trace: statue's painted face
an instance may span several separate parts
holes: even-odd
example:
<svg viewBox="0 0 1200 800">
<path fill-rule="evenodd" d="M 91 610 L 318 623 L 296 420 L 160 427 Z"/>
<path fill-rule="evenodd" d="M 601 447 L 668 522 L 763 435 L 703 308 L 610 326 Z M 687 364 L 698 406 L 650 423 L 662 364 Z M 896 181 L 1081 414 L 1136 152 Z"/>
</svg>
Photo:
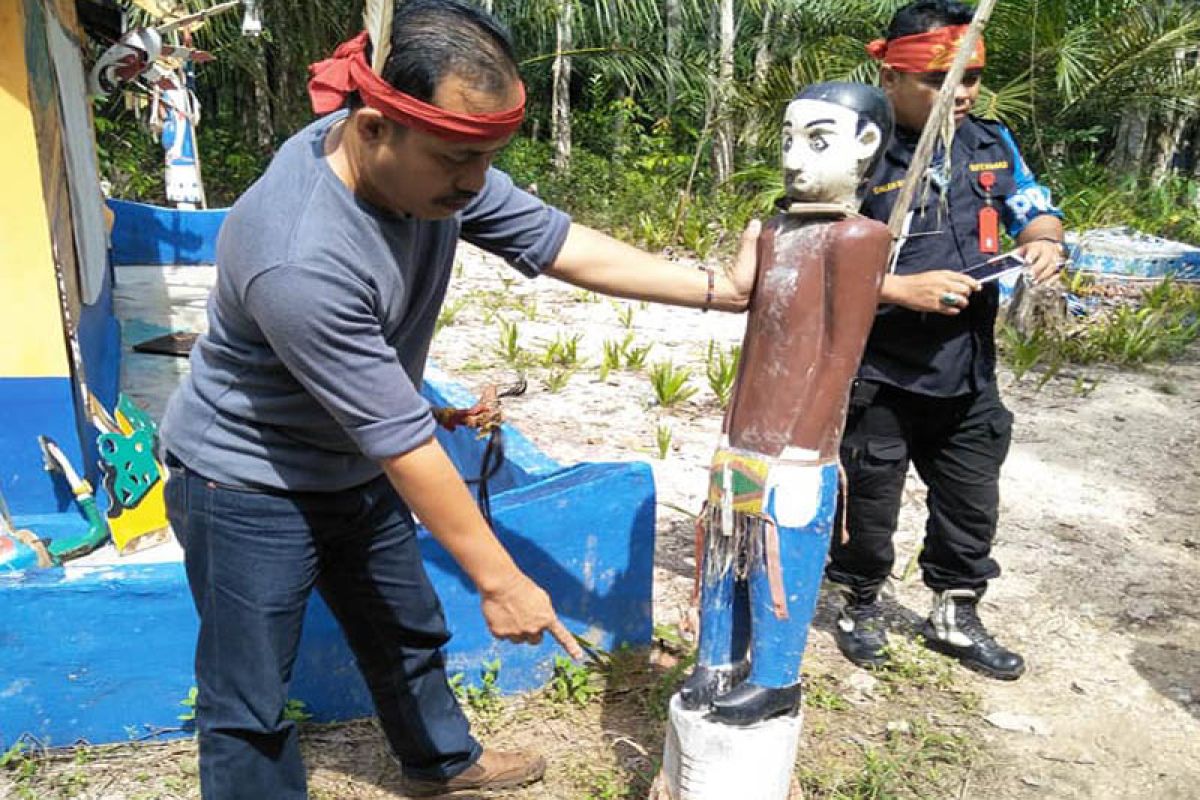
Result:
<svg viewBox="0 0 1200 800">
<path fill-rule="evenodd" d="M 790 199 L 808 202 L 828 202 L 857 205 L 857 191 L 862 181 L 864 168 L 881 144 L 882 136 L 878 126 L 869 122 L 858 132 L 859 116 L 856 111 L 833 103 L 810 99 L 800 99 L 788 104 L 782 129 L 782 158 L 786 193 Z"/>
</svg>

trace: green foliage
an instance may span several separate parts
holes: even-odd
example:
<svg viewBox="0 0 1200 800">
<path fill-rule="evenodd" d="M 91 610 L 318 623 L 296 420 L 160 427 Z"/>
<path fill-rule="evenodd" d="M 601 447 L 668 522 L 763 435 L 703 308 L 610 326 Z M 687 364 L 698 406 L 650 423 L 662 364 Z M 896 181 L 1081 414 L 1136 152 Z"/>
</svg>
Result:
<svg viewBox="0 0 1200 800">
<path fill-rule="evenodd" d="M 1138 308 L 1123 306 L 1098 323 L 1087 327 L 1081 336 L 1061 341 L 1065 358 L 1077 363 L 1088 364 L 1100 361 L 1122 365 L 1136 365 L 1170 358 L 1179 354 L 1200 334 L 1200 322 L 1195 311 L 1145 306 Z"/>
<path fill-rule="evenodd" d="M 528 355 L 519 343 L 519 326 L 515 323 L 500 319 L 499 330 L 499 339 L 496 352 L 509 366 L 519 367 L 524 366 L 528 361 Z"/>
<path fill-rule="evenodd" d="M 614 301 L 613 304 L 617 311 L 619 321 L 622 327 L 628 329 L 632 328 L 635 311 L 635 307 L 630 303 Z"/>
<path fill-rule="evenodd" d="M 287 700 L 283 712 L 283 719 L 299 723 L 311 719 L 312 715 L 307 712 L 307 706 L 304 701 L 292 698 Z M 177 715 L 177 719 L 186 723 L 195 722 L 198 687 L 192 686 L 185 697 L 179 704 L 185 707 L 186 711 Z M 76 753 L 77 760 L 80 755 Z"/>
<path fill-rule="evenodd" d="M 622 345 L 626 369 L 633 371 L 640 370 L 645 364 L 649 353 L 653 346 L 653 343 L 647 344 L 643 346 L 634 346 L 633 341 L 633 334 L 628 334 Z"/>
<path fill-rule="evenodd" d="M 586 666 L 582 665 L 563 655 L 557 655 L 554 660 L 553 673 L 548 686 L 548 694 L 551 701 L 557 704 L 573 704 L 580 707 L 588 705 L 600 692 L 602 687 L 598 676 Z"/>
<path fill-rule="evenodd" d="M 849 702 L 835 690 L 836 680 L 830 675 L 812 676 L 806 675 L 804 679 L 804 689 L 803 698 L 805 707 L 822 709 L 830 711 L 847 711 L 850 707 Z"/>
<path fill-rule="evenodd" d="M 1018 380 L 1037 365 L 1046 365 L 1047 373 L 1042 382 L 1051 379 L 1065 363 L 1083 364 L 1107 363 L 1123 366 L 1136 366 L 1175 357 L 1200 336 L 1200 290 L 1167 279 L 1146 289 L 1136 303 L 1121 305 L 1093 316 L 1064 333 L 1039 330 L 1023 335 L 1008 326 L 1000 328 L 1000 350 Z M 1076 393 L 1089 393 L 1095 388 L 1094 381 L 1089 388 L 1085 382 L 1076 386 Z"/>
<path fill-rule="evenodd" d="M 501 660 L 497 658 L 481 664 L 479 684 L 467 684 L 464 673 L 456 673 L 450 677 L 449 684 L 456 697 L 484 721 L 492 720 L 499 714 L 503 706 L 498 685 L 498 678 L 501 667 Z"/>
<path fill-rule="evenodd" d="M 1005 325 L 1000 328 L 999 347 L 1016 380 L 1020 380 L 1044 358 L 1049 347 L 1048 337 L 1041 329 L 1025 335 L 1012 326 Z"/>
<path fill-rule="evenodd" d="M 435 324 L 435 334 L 443 328 L 447 326 L 454 325 L 460 313 L 468 304 L 468 298 L 464 297 L 460 297 L 444 303 L 440 311 Z"/>
<path fill-rule="evenodd" d="M 933 730 L 928 723 L 914 720 L 900 725 L 880 744 L 860 740 L 861 754 L 852 753 L 834 769 L 819 769 L 803 764 L 796 773 L 804 796 L 832 800 L 890 800 L 909 797 L 943 797 L 960 795 L 961 771 L 975 758 L 976 748 L 967 737 L 956 734 L 946 734 Z"/>
<path fill-rule="evenodd" d="M 19 783 L 29 780 L 37 773 L 39 766 L 35 757 L 35 746 L 32 741 L 23 736 L 16 739 L 12 745 L 0 755 L 0 770 L 10 773 L 15 781 Z"/>
<path fill-rule="evenodd" d="M 287 700 L 283 713 L 283 719 L 299 723 L 310 720 L 312 716 L 307 710 L 307 706 L 305 702 L 301 700 L 292 698 Z"/>
<path fill-rule="evenodd" d="M 675 406 L 687 400 L 697 392 L 697 388 L 689 385 L 692 372 L 689 367 L 677 367 L 670 361 L 657 362 L 650 368 L 649 377 L 658 405 L 667 408 Z"/>
<path fill-rule="evenodd" d="M 270 153 L 260 151 L 254 143 L 247 138 L 247 131 L 228 125 L 214 124 L 206 119 L 197 128 L 197 144 L 202 170 L 202 178 L 207 202 L 210 207 L 223 207 L 231 205 L 243 191 L 262 174 L 270 161 Z"/>
<path fill-rule="evenodd" d="M 178 703 L 188 709 L 176 716 L 178 720 L 185 722 L 194 722 L 195 718 L 195 710 L 198 691 L 198 687 L 191 686 L 185 698 Z"/>
<path fill-rule="evenodd" d="M 670 451 L 673 435 L 671 428 L 665 424 L 661 423 L 656 426 L 656 442 L 658 458 L 662 461 L 666 459 Z"/>
<path fill-rule="evenodd" d="M 549 367 L 575 367 L 579 362 L 578 347 L 583 334 L 575 334 L 568 336 L 557 334 L 555 339 L 545 344 L 539 360 L 542 366 Z"/>
<path fill-rule="evenodd" d="M 710 339 L 707 346 L 706 363 L 706 375 L 709 387 L 713 392 L 722 408 L 728 405 L 737 375 L 741 352 L 741 345 L 733 345 L 727 350 L 721 348 L 714 339 Z"/>
<path fill-rule="evenodd" d="M 650 689 L 647 698 L 647 710 L 653 719 L 663 721 L 667 720 L 670 699 L 690 672 L 695 663 L 695 653 L 691 653 L 682 658 L 662 674 Z"/>
<path fill-rule="evenodd" d="M 1054 189 L 1058 203 L 1063 209 L 1067 228 L 1082 231 L 1098 228 L 1124 225 L 1146 233 L 1200 245 L 1200 215 L 1192 210 L 1200 206 L 1200 182 L 1173 174 L 1154 181 L 1138 174 L 1113 175 L 1092 158 L 1084 158 L 1048 174 L 1047 179 Z"/>
<path fill-rule="evenodd" d="M 574 373 L 573 369 L 560 366 L 555 366 L 548 371 L 542 378 L 543 384 L 547 391 L 554 393 L 561 391 L 567 384 Z"/>
<path fill-rule="evenodd" d="M 602 347 L 602 355 L 600 367 L 600 377 L 601 381 L 606 381 L 611 371 L 620 368 L 624 352 L 622 347 L 622 343 L 615 340 L 604 340 Z"/>
<path fill-rule="evenodd" d="M 102 107 L 97 102 L 95 120 L 96 146 L 100 176 L 110 183 L 112 196 L 142 202 L 165 203 L 164 159 L 161 147 L 152 137 L 149 131 L 143 127 L 124 109 L 114 109 L 111 116 L 101 116 Z"/>
</svg>

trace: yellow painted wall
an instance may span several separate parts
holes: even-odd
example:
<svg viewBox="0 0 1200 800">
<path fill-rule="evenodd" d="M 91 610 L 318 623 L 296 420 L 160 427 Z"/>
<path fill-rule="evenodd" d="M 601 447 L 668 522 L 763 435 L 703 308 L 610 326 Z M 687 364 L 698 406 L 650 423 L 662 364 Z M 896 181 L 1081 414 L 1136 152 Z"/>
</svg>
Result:
<svg viewBox="0 0 1200 800">
<path fill-rule="evenodd" d="M 57 283 L 53 266 L 50 235 L 33 118 L 31 114 L 25 44 L 25 22 L 21 0 L 0 0 L 0 180 L 4 183 L 0 195 L 0 377 L 63 377 L 71 375 L 65 347 Z"/>
</svg>

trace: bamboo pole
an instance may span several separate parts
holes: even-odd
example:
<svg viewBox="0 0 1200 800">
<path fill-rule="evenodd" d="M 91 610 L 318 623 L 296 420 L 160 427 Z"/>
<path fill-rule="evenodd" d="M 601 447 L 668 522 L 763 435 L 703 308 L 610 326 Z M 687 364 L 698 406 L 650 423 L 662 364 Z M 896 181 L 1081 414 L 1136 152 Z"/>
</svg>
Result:
<svg viewBox="0 0 1200 800">
<path fill-rule="evenodd" d="M 926 122 L 916 148 L 902 188 L 888 220 L 888 227 L 893 239 L 893 257 L 903 243 L 905 222 L 919 184 L 925 177 L 938 137 L 950 118 L 955 93 L 978 41 L 998 0 L 980 0 L 971 23 L 961 42 L 955 58 L 944 80 L 929 117 Z"/>
</svg>

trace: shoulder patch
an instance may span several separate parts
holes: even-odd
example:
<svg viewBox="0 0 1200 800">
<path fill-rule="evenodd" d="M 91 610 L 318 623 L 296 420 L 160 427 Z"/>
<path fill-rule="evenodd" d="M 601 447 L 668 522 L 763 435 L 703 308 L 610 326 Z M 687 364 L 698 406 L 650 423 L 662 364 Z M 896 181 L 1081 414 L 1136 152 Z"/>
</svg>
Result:
<svg viewBox="0 0 1200 800">
<path fill-rule="evenodd" d="M 900 189 L 904 185 L 904 180 L 897 180 L 888 183 L 873 187 L 872 194 L 879 195 Z"/>
</svg>

